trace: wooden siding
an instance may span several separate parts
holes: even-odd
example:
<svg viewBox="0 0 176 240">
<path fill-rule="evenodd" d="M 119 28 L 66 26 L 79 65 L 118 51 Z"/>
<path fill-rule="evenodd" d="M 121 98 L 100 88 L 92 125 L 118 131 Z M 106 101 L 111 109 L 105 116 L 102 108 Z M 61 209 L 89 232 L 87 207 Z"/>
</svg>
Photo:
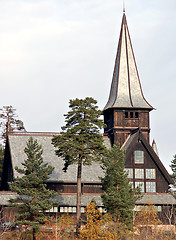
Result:
<svg viewBox="0 0 176 240">
<path fill-rule="evenodd" d="M 149 143 L 149 135 L 150 131 L 149 120 L 149 112 L 148 110 L 130 109 L 125 109 L 127 110 L 121 109 L 109 109 L 104 112 L 104 123 L 106 124 L 105 133 L 108 133 L 111 141 L 112 145 L 117 142 L 119 142 L 121 147 L 131 132 L 138 128 L 142 129 L 141 130 L 144 134 L 144 136 Z"/>
<path fill-rule="evenodd" d="M 135 183 L 135 181 L 139 181 L 139 179 L 135 179 L 135 176 L 134 169 L 155 169 L 156 171 L 156 179 L 146 179 L 145 173 L 144 175 L 144 179 L 140 179 L 142 183 L 143 180 L 144 182 L 144 186 L 145 186 L 146 182 L 156 182 L 156 192 L 161 193 L 169 192 L 168 191 L 168 182 L 164 176 L 164 175 L 154 161 L 149 153 L 146 149 L 141 142 L 137 142 L 129 148 L 126 153 L 126 158 L 125 167 L 128 168 L 133 168 L 133 183 Z M 140 150 L 144 152 L 144 164 L 135 164 L 134 161 L 134 151 L 136 150 Z M 145 187 L 145 192 L 146 192 L 146 188 Z"/>
<path fill-rule="evenodd" d="M 77 184 L 75 183 L 47 183 L 47 188 L 54 190 L 61 193 L 62 194 L 67 194 L 71 193 L 72 194 L 76 194 L 77 192 Z M 102 186 L 101 188 L 101 183 L 86 183 L 82 183 L 82 194 L 92 193 L 99 194 L 103 193 Z"/>
</svg>

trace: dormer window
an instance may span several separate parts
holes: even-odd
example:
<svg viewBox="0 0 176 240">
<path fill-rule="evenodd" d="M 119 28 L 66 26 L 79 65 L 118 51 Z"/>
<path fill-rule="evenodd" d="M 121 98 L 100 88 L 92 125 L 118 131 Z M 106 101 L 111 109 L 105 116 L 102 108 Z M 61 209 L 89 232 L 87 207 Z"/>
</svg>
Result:
<svg viewBox="0 0 176 240">
<path fill-rule="evenodd" d="M 144 164 L 144 152 L 140 150 L 136 150 L 135 152 L 134 150 L 134 163 L 137 164 Z"/>
</svg>

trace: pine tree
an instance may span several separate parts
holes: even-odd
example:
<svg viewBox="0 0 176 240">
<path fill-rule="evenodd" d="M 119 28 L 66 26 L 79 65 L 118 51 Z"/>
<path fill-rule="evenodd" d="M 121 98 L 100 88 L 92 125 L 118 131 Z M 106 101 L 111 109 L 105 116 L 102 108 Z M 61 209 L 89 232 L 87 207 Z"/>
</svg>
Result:
<svg viewBox="0 0 176 240">
<path fill-rule="evenodd" d="M 103 121 L 99 119 L 101 112 L 96 105 L 97 101 L 90 97 L 86 97 L 85 99 L 80 99 L 70 100 L 69 105 L 71 110 L 65 115 L 66 126 L 62 127 L 62 131 L 59 136 L 55 136 L 52 140 L 52 142 L 57 149 L 56 152 L 57 155 L 62 157 L 65 162 L 65 166 L 63 170 L 67 171 L 68 166 L 72 164 L 77 164 L 78 167 L 77 172 L 77 231 L 80 225 L 80 219 L 81 213 L 80 209 L 81 197 L 81 183 L 82 165 L 90 165 L 94 161 L 100 161 L 104 153 L 105 148 L 103 144 L 103 138 L 101 134 L 100 136 L 99 130 L 104 126 Z"/>
<path fill-rule="evenodd" d="M 49 179 L 49 176 L 52 172 L 54 168 L 47 163 L 43 163 L 42 153 L 43 151 L 41 145 L 39 145 L 37 141 L 30 137 L 24 150 L 28 158 L 22 163 L 23 167 L 22 169 L 15 167 L 17 172 L 23 175 L 22 177 L 17 177 L 14 182 L 9 183 L 11 191 L 17 192 L 18 196 L 16 199 L 11 199 L 11 206 L 17 208 L 18 212 L 16 216 L 18 226 L 19 225 L 27 225 L 32 226 L 33 230 L 33 239 L 36 239 L 36 230 L 39 228 L 40 224 L 44 223 L 44 218 L 46 218 L 46 211 L 52 208 L 54 202 L 48 200 L 54 197 L 56 193 L 54 191 L 46 189 L 45 181 Z"/>
<path fill-rule="evenodd" d="M 176 155 L 174 155 L 174 159 L 171 161 L 171 165 L 170 166 L 172 170 L 172 172 L 173 172 L 171 176 L 173 178 L 175 185 L 176 183 Z"/>
<path fill-rule="evenodd" d="M 2 144 L 0 144 L 0 186 L 1 184 L 1 180 L 3 167 L 4 155 L 4 146 L 3 148 Z"/>
<path fill-rule="evenodd" d="M 103 191 L 105 192 L 102 195 L 102 200 L 104 205 L 107 210 L 113 217 L 115 221 L 119 221 L 125 224 L 130 228 L 132 226 L 133 212 L 136 200 L 140 197 L 140 192 L 138 188 L 136 192 L 132 188 L 130 181 L 127 177 L 127 174 L 125 170 L 125 156 L 124 152 L 120 148 L 120 144 L 114 144 L 114 146 L 109 150 L 106 156 L 103 161 L 102 167 L 105 173 L 105 177 L 101 178 Z"/>
<path fill-rule="evenodd" d="M 4 107 L 0 109 L 0 127 L 2 128 L 1 139 L 3 139 L 4 144 L 5 143 L 7 134 L 9 132 L 11 132 L 15 130 L 25 130 L 23 123 L 21 120 L 17 119 L 16 110 L 15 108 L 10 105 L 11 106 L 2 106 Z"/>
</svg>

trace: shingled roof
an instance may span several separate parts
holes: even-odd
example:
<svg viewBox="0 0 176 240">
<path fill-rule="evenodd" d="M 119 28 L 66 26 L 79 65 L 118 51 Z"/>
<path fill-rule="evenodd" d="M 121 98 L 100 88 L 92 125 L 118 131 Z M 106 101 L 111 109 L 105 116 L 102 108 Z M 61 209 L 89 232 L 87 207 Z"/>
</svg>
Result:
<svg viewBox="0 0 176 240">
<path fill-rule="evenodd" d="M 9 146 L 12 165 L 13 172 L 13 176 L 16 177 L 21 175 L 15 170 L 15 166 L 22 168 L 21 162 L 22 163 L 26 158 L 26 154 L 24 153 L 24 149 L 29 138 L 31 136 L 38 141 L 38 143 L 42 145 L 43 151 L 43 158 L 44 162 L 48 162 L 50 164 L 55 167 L 50 177 L 49 181 L 60 182 L 76 182 L 77 180 L 77 166 L 75 165 L 70 165 L 67 172 L 63 172 L 64 162 L 62 158 L 55 155 L 55 149 L 51 142 L 53 136 L 59 134 L 57 133 L 35 133 L 25 132 L 23 133 L 19 132 L 15 132 L 17 133 L 9 134 L 8 137 L 8 142 Z M 100 182 L 100 181 L 99 177 L 103 176 L 103 172 L 99 164 L 97 163 L 92 163 L 92 165 L 88 166 L 83 166 L 82 173 L 82 181 L 85 182 Z M 108 137 L 105 136 L 104 139 L 105 139 L 105 143 L 107 147 L 110 147 L 110 143 Z"/>
<path fill-rule="evenodd" d="M 50 143 L 53 136 L 59 133 L 43 133 L 25 132 L 23 133 L 19 132 L 13 133 L 8 135 L 7 147 L 9 147 L 8 152 L 9 152 L 12 165 L 13 176 L 15 177 L 19 176 L 19 175 L 14 168 L 15 166 L 22 167 L 21 163 L 26 159 L 26 154 L 24 153 L 24 149 L 29 138 L 31 136 L 35 139 L 37 139 L 38 143 L 42 145 L 43 151 L 43 160 L 48 163 L 55 167 L 53 172 L 50 177 L 49 181 L 56 183 L 59 182 L 71 182 L 76 183 L 77 167 L 78 166 L 74 165 L 69 166 L 67 173 L 63 172 L 64 163 L 63 159 L 56 156 L 54 146 Z M 89 166 L 83 166 L 82 182 L 87 183 L 100 183 L 99 177 L 103 176 L 103 171 L 98 163 L 94 163 Z M 138 204 L 147 204 L 152 201 L 153 204 L 176 204 L 176 202 L 170 194 L 148 194 L 144 194 L 143 198 L 135 203 Z M 59 203 L 62 206 L 76 206 L 76 194 L 59 194 L 55 197 L 55 201 Z M 97 205 L 102 206 L 101 196 L 97 194 L 83 194 L 81 201 L 81 205 L 85 206 L 93 199 L 96 201 Z M 0 194 L 0 205 L 7 205 L 10 198 L 16 197 L 17 196 L 10 192 L 5 192 L 1 191 Z M 134 141 L 139 138 L 139 131 L 129 137 L 123 147 L 125 151 L 132 143 Z M 152 146 L 147 149 L 153 153 L 150 154 L 155 154 L 155 156 L 153 156 L 162 169 L 162 170 L 167 172 L 157 156 L 153 151 Z M 110 142 L 108 137 L 104 135 L 104 142 L 106 147 L 110 148 Z M 146 146 L 147 142 L 142 136 L 142 140 Z M 170 176 L 166 173 L 168 180 L 170 180 Z M 7 175 L 8 170 L 3 174 Z"/>
</svg>

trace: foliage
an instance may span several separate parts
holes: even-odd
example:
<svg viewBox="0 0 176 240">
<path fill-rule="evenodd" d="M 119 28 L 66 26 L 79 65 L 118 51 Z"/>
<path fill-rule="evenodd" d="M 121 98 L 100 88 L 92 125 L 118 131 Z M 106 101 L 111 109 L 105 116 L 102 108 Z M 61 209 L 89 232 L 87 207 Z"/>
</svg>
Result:
<svg viewBox="0 0 176 240">
<path fill-rule="evenodd" d="M 16 167 L 15 168 L 17 172 L 23 175 L 22 177 L 17 177 L 14 182 L 9 183 L 11 191 L 18 192 L 16 193 L 20 195 L 15 199 L 11 199 L 11 206 L 18 209 L 18 214 L 16 215 L 17 223 L 19 226 L 23 225 L 32 226 L 34 231 L 39 228 L 40 225 L 46 217 L 44 216 L 46 215 L 45 211 L 52 208 L 54 203 L 48 200 L 55 196 L 55 192 L 51 190 L 46 189 L 46 185 L 44 182 L 48 179 L 54 168 L 47 163 L 43 163 L 42 153 L 43 151 L 41 145 L 39 145 L 37 141 L 30 137 L 24 150 L 28 158 L 22 163 L 23 169 Z"/>
<path fill-rule="evenodd" d="M 96 239 L 101 239 L 108 240 L 119 239 L 123 239 L 123 237 L 126 233 L 126 226 L 123 224 L 119 222 L 114 222 L 109 214 L 105 214 L 104 216 L 100 213 L 99 209 L 97 209 L 95 204 L 93 201 L 92 203 L 88 205 L 86 209 L 87 217 L 87 222 L 80 230 L 79 238 L 77 238 L 82 240 L 87 239 L 91 240 Z"/>
<path fill-rule="evenodd" d="M 135 204 L 136 200 L 140 197 L 140 193 L 139 189 L 133 191 L 130 181 L 127 177 L 127 174 L 125 170 L 125 157 L 124 153 L 120 148 L 120 144 L 115 144 L 108 152 L 106 158 L 104 158 L 102 167 L 105 173 L 105 177 L 101 178 L 102 183 L 102 187 L 104 191 L 104 195 L 103 193 L 102 196 L 103 203 L 108 212 L 112 215 L 115 221 L 119 220 L 120 222 L 124 223 L 131 228 L 132 226 L 133 211 Z"/>
<path fill-rule="evenodd" d="M 159 233 L 161 238 L 161 233 L 157 230 L 157 225 L 161 224 L 161 222 L 159 218 L 158 213 L 155 209 L 155 206 L 151 204 L 146 206 L 141 206 L 141 211 L 136 212 L 134 218 L 134 224 L 141 237 L 142 235 L 144 239 L 160 239 L 160 238 L 158 238 Z"/>
<path fill-rule="evenodd" d="M 45 221 L 45 225 L 42 225 L 40 229 L 40 231 L 37 235 L 37 239 L 40 240 L 46 240 L 65 239 L 73 239 L 74 235 L 74 232 L 76 224 L 76 219 L 68 214 L 63 214 L 57 218 L 53 217 L 49 220 L 47 219 L 43 220 Z"/>
<path fill-rule="evenodd" d="M 0 186 L 1 184 L 1 180 L 3 167 L 4 153 L 4 146 L 3 148 L 2 144 L 0 144 Z"/>
<path fill-rule="evenodd" d="M 134 219 L 134 224 L 137 225 L 156 225 L 161 224 L 161 220 L 160 222 L 157 211 L 155 210 L 155 206 L 151 204 L 150 205 L 142 206 L 141 207 L 141 211 L 136 212 Z"/>
<path fill-rule="evenodd" d="M 81 212 L 80 213 L 81 191 L 81 183 L 82 165 L 90 165 L 94 161 L 101 161 L 104 154 L 105 148 L 103 144 L 103 138 L 98 131 L 104 126 L 103 121 L 99 119 L 101 112 L 96 105 L 97 101 L 90 97 L 86 97 L 85 99 L 80 99 L 70 100 L 69 104 L 70 110 L 65 116 L 66 125 L 62 127 L 62 131 L 59 136 L 55 136 L 52 140 L 52 142 L 57 149 L 56 154 L 64 159 L 65 163 L 64 171 L 67 171 L 68 166 L 72 164 L 77 164 L 78 168 L 77 179 L 77 221 L 80 222 L 80 218 Z"/>
<path fill-rule="evenodd" d="M 65 162 L 65 166 L 64 170 L 66 170 L 70 164 L 76 164 L 81 163 L 85 165 L 90 165 L 94 161 L 101 160 L 104 149 L 102 136 L 99 133 L 99 129 L 101 129 L 104 125 L 102 120 L 98 119 L 101 114 L 101 112 L 96 105 L 97 101 L 92 98 L 88 97 L 84 99 L 80 99 L 70 100 L 69 105 L 71 109 L 68 113 L 64 115 L 66 124 L 62 129 L 62 131 L 59 136 L 55 136 L 52 140 L 52 142 L 57 149 L 59 150 L 55 150 L 57 155 L 63 157 Z"/>
<path fill-rule="evenodd" d="M 172 170 L 172 171 L 173 172 L 171 176 L 173 179 L 175 184 L 176 182 L 176 155 L 174 155 L 174 159 L 171 161 L 171 165 L 170 166 Z"/>
<path fill-rule="evenodd" d="M 1 137 L 2 138 L 4 143 L 5 143 L 6 138 L 7 134 L 7 132 L 11 132 L 15 130 L 23 130 L 25 129 L 22 121 L 18 119 L 17 120 L 16 110 L 15 108 L 10 105 L 11 106 L 3 106 L 0 110 L 0 127 L 2 128 L 2 132 Z"/>
</svg>

